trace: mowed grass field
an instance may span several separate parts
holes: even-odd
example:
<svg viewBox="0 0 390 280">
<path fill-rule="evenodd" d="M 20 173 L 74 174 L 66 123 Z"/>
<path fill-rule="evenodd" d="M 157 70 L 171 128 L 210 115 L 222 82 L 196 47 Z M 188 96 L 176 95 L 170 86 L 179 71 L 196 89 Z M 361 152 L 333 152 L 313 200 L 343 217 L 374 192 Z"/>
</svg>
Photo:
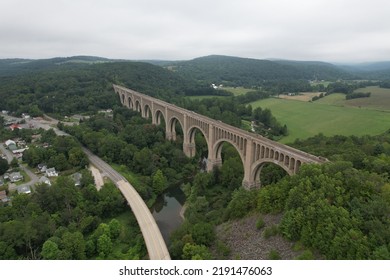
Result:
<svg viewBox="0 0 390 280">
<path fill-rule="evenodd" d="M 380 111 L 376 109 L 353 107 L 337 105 L 338 99 L 331 95 L 322 99 L 321 102 L 306 102 L 274 98 L 271 98 L 250 103 L 253 108 L 260 107 L 265 108 L 269 108 L 280 123 L 287 125 L 289 133 L 290 134 L 279 141 L 285 143 L 293 142 L 296 138 L 303 139 L 322 133 L 327 136 L 338 135 L 353 135 L 360 136 L 369 134 L 374 135 L 382 133 L 390 128 L 390 111 Z M 332 102 L 325 99 L 332 98 Z"/>
<path fill-rule="evenodd" d="M 368 98 L 361 98 L 346 100 L 344 94 L 332 94 L 314 102 L 316 103 L 332 105 L 341 106 L 348 106 L 353 107 L 368 108 L 377 110 L 390 111 L 390 89 L 385 88 L 381 88 L 377 86 L 371 86 L 369 87 L 361 88 L 354 91 L 357 92 L 361 92 L 365 93 L 367 92 L 371 92 L 371 96 Z"/>
</svg>

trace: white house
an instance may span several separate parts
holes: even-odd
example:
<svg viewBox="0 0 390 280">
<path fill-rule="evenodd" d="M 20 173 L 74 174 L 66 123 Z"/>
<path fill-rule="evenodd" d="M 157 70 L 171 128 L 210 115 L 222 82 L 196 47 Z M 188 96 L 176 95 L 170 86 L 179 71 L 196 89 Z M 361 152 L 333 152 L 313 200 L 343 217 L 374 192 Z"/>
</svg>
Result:
<svg viewBox="0 0 390 280">
<path fill-rule="evenodd" d="M 31 189 L 30 186 L 19 186 L 18 189 L 17 188 L 19 194 L 25 193 L 23 194 L 29 194 L 31 193 Z"/>
<path fill-rule="evenodd" d="M 16 147 L 16 142 L 12 140 L 7 140 L 5 143 L 7 147 L 11 145 L 15 145 Z"/>
<path fill-rule="evenodd" d="M 43 183 L 49 186 L 51 186 L 51 182 L 50 181 L 46 176 L 42 176 L 39 180 L 38 183 L 41 184 Z"/>
<path fill-rule="evenodd" d="M 50 168 L 46 169 L 46 176 L 49 177 L 57 177 L 58 175 L 58 174 L 55 169 L 54 167 L 52 168 Z"/>
<path fill-rule="evenodd" d="M 23 180 L 23 176 L 19 173 L 21 172 L 14 172 L 10 174 L 9 173 L 9 177 L 10 181 L 14 183 L 15 182 L 17 182 Z"/>
</svg>

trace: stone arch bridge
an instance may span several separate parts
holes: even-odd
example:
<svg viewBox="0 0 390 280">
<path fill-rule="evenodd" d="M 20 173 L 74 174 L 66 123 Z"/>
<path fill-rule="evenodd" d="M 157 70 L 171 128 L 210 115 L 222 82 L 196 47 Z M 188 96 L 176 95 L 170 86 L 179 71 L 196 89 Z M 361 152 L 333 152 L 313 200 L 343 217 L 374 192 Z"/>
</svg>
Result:
<svg viewBox="0 0 390 280">
<path fill-rule="evenodd" d="M 176 134 L 175 127 L 178 122 L 183 130 L 183 150 L 187 157 L 193 157 L 195 154 L 195 131 L 200 131 L 206 139 L 208 150 L 207 170 L 210 171 L 215 167 L 222 165 L 221 151 L 223 142 L 227 142 L 233 145 L 240 155 L 244 168 L 244 178 L 242 183 L 244 187 L 248 189 L 260 186 L 260 172 L 265 163 L 273 163 L 281 167 L 290 175 L 296 174 L 302 164 L 311 163 L 325 163 L 326 159 L 309 154 L 263 137 L 226 124 L 220 121 L 215 120 L 185 109 L 121 86 L 113 85 L 115 91 L 119 96 L 122 104 L 130 109 L 140 112 L 143 118 L 152 118 L 152 123 L 158 125 L 164 118 L 166 130 L 166 138 L 169 140 L 176 140 Z"/>
</svg>

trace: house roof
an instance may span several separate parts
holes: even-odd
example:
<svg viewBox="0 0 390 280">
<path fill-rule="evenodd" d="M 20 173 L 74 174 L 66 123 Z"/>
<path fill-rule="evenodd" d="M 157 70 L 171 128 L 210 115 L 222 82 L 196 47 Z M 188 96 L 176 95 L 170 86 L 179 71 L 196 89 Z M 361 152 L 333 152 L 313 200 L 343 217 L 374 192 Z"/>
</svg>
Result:
<svg viewBox="0 0 390 280">
<path fill-rule="evenodd" d="M 9 140 L 5 141 L 5 144 L 8 146 L 12 144 L 16 145 L 16 142 L 12 140 Z"/>
<path fill-rule="evenodd" d="M 31 188 L 28 186 L 19 186 L 18 189 L 18 193 L 23 193 L 27 194 L 31 193 Z"/>
<path fill-rule="evenodd" d="M 23 177 L 20 172 L 14 172 L 9 174 L 9 178 L 22 177 Z"/>
<path fill-rule="evenodd" d="M 5 190 L 1 190 L 0 193 L 0 200 L 2 200 L 8 198 L 6 194 L 6 191 Z"/>
<path fill-rule="evenodd" d="M 45 176 L 41 176 L 43 177 L 40 177 L 38 182 L 40 183 L 44 183 L 50 186 L 51 184 L 50 180 Z"/>
<path fill-rule="evenodd" d="M 13 124 L 8 127 L 12 130 L 17 129 L 21 129 L 21 127 L 17 124 Z"/>
</svg>

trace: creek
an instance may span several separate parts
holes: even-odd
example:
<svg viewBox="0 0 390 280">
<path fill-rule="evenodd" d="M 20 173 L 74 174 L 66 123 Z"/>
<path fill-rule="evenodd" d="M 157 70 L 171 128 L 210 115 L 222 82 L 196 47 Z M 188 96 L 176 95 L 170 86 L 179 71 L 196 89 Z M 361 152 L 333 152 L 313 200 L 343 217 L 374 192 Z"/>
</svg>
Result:
<svg viewBox="0 0 390 280">
<path fill-rule="evenodd" d="M 168 189 L 164 194 L 163 194 L 157 198 L 156 202 L 151 210 L 153 216 L 161 232 L 165 242 L 169 246 L 170 244 L 170 234 L 182 224 L 183 220 L 180 214 L 184 204 L 185 200 L 185 196 L 183 192 L 180 188 Z"/>
</svg>

